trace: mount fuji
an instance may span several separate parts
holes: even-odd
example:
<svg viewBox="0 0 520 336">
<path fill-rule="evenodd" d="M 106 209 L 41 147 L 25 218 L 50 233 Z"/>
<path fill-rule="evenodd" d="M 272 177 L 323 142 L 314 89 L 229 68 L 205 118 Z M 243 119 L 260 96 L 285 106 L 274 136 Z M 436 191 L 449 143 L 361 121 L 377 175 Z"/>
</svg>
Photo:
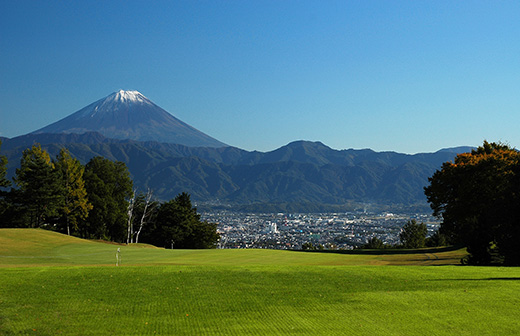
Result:
<svg viewBox="0 0 520 336">
<path fill-rule="evenodd" d="M 52 133 L 72 133 L 81 134 L 89 132 L 97 132 L 108 138 L 142 141 L 152 141 L 185 145 L 191 147 L 210 147 L 217 148 L 229 146 L 213 138 L 176 118 L 150 100 L 138 91 L 128 91 L 120 90 L 83 108 L 76 112 L 54 123 L 33 132 L 33 134 Z"/>
</svg>

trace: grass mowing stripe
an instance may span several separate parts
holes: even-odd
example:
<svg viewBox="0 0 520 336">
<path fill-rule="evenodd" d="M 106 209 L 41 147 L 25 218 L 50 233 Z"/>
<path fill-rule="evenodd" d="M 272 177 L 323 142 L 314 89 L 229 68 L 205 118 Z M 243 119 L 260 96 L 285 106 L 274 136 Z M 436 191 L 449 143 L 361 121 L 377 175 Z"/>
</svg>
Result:
<svg viewBox="0 0 520 336">
<path fill-rule="evenodd" d="M 107 335 L 111 334 L 140 335 L 168 334 L 183 335 L 358 335 L 520 335 L 519 308 L 520 268 L 442 266 L 366 266 L 371 264 L 421 265 L 457 262 L 464 251 L 420 250 L 415 252 L 370 254 L 305 253 L 288 251 L 258 250 L 180 250 L 146 249 L 122 245 L 123 267 L 114 267 L 116 246 L 81 240 L 42 230 L 0 230 L 0 254 L 22 258 L 0 258 L 0 335 L 29 334 L 51 335 L 62 334 Z M 45 260 L 26 256 L 54 256 Z M 18 245 L 17 238 L 28 238 Z"/>
<path fill-rule="evenodd" d="M 1 334 L 24 333 L 35 329 L 44 334 L 60 333 L 94 335 L 112 334 L 141 334 L 212 335 L 329 335 L 339 334 L 362 335 L 413 335 L 420 334 L 443 335 L 484 335 L 488 334 L 515 335 L 520 329 L 518 290 L 520 283 L 516 280 L 520 276 L 518 268 L 423 267 L 325 266 L 158 266 L 152 267 L 63 267 L 0 269 L 2 318 L 0 328 Z"/>
</svg>

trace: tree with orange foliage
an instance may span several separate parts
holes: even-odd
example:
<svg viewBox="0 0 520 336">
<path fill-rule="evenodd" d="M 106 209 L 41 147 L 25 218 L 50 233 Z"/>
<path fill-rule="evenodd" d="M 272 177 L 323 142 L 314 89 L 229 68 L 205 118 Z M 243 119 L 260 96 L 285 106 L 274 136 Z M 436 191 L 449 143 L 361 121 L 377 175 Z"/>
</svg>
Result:
<svg viewBox="0 0 520 336">
<path fill-rule="evenodd" d="M 425 193 L 435 216 L 442 219 L 441 232 L 446 235 L 451 243 L 466 245 L 470 255 L 465 261 L 471 264 L 482 265 L 500 262 L 516 265 L 520 264 L 520 252 L 518 248 L 520 241 L 520 220 L 519 216 L 520 202 L 520 152 L 504 144 L 489 143 L 485 140 L 484 145 L 469 153 L 459 154 L 453 162 L 445 162 L 440 170 L 436 171 L 429 179 L 430 185 L 425 188 Z"/>
<path fill-rule="evenodd" d="M 89 203 L 83 177 L 85 168 L 78 160 L 72 157 L 67 149 L 62 148 L 54 162 L 56 168 L 60 173 L 63 192 L 63 203 L 59 210 L 60 215 L 65 223 L 65 227 L 68 235 L 71 235 L 71 229 L 74 234 L 79 234 L 79 223 L 87 218 L 89 212 L 93 206 Z"/>
</svg>

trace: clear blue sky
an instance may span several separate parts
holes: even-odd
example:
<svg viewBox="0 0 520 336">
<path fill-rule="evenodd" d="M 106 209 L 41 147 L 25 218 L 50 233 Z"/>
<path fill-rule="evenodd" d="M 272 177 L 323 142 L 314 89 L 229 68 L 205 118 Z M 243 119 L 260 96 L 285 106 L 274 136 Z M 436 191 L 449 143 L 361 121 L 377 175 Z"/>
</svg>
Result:
<svg viewBox="0 0 520 336">
<path fill-rule="evenodd" d="M 505 142 L 520 148 L 520 1 L 242 1 L 50 1 L 2 1 L 0 13 L 0 136 L 12 137 L 28 133 L 58 120 L 120 89 L 139 91 L 178 118 L 225 143 L 248 150 L 270 151 L 295 140 L 320 141 L 333 148 L 368 148 L 408 153 L 429 152 L 445 147 L 481 144 L 483 140 Z"/>
</svg>

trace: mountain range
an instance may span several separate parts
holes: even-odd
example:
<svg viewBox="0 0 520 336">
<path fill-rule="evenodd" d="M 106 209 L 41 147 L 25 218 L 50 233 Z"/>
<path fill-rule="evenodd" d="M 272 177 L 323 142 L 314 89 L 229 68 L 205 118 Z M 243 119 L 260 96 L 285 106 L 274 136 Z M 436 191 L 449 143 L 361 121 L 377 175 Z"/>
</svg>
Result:
<svg viewBox="0 0 520 336">
<path fill-rule="evenodd" d="M 32 133 L 11 139 L 3 138 L 2 153 L 9 158 L 8 175 L 13 176 L 23 150 L 38 142 L 54 156 L 64 146 L 84 164 L 94 156 L 101 156 L 126 163 L 137 188 L 142 191 L 151 188 L 158 199 L 167 200 L 184 191 L 189 192 L 195 202 L 217 205 L 232 205 L 243 209 L 268 210 L 316 211 L 329 208 L 345 209 L 370 204 L 391 207 L 428 209 L 422 188 L 428 184 L 428 178 L 445 162 L 451 160 L 459 153 L 469 151 L 471 147 L 459 147 L 436 152 L 411 155 L 392 152 L 376 152 L 369 149 L 359 150 L 335 150 L 320 142 L 296 141 L 270 152 L 247 151 L 226 145 L 175 118 L 136 91 L 119 91 L 82 109 L 66 118 Z"/>
</svg>

